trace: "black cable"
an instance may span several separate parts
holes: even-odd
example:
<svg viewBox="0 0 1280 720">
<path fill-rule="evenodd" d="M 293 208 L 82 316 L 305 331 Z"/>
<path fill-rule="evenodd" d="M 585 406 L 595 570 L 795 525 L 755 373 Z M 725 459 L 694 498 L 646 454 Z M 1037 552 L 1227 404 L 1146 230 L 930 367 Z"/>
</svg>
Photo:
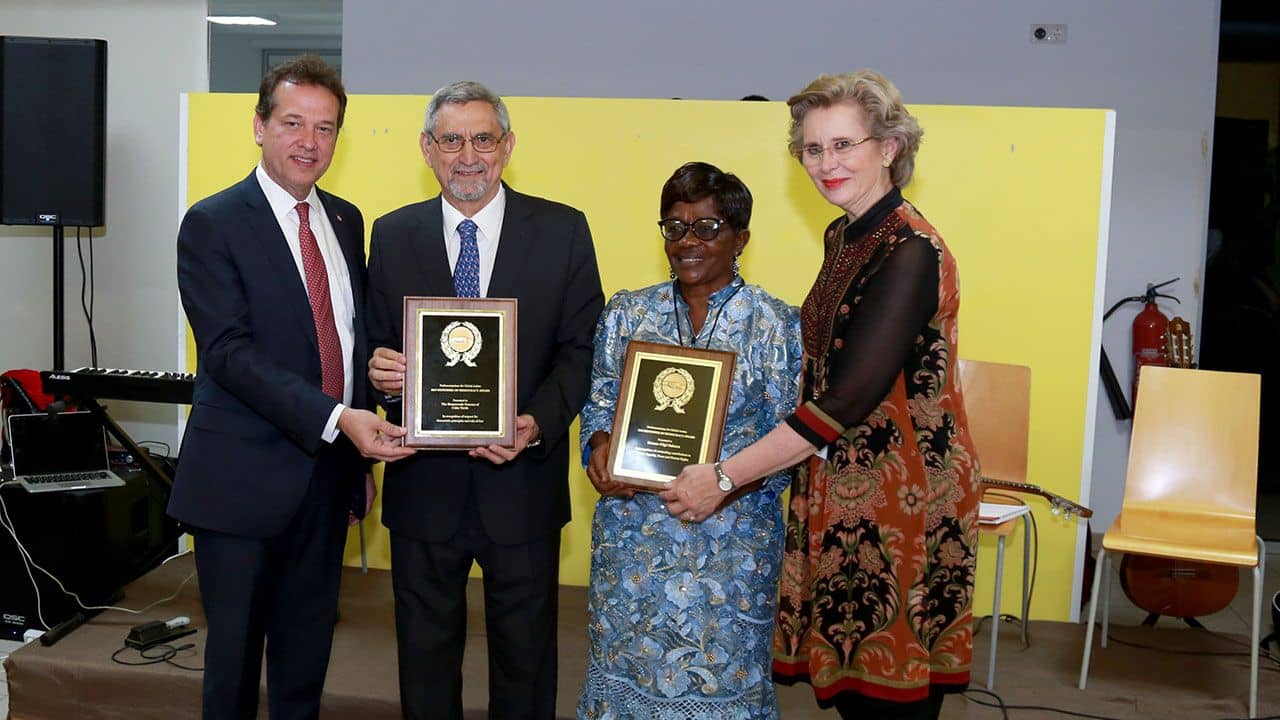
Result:
<svg viewBox="0 0 1280 720">
<path fill-rule="evenodd" d="M 962 695 L 967 700 L 976 704 L 988 707 L 994 707 L 999 709 L 1001 713 L 1001 717 L 1007 720 L 1009 716 L 1007 707 L 1001 697 L 992 691 L 974 688 L 971 688 L 964 691 Z M 974 694 L 988 695 L 995 699 L 995 703 L 986 702 L 971 696 Z"/>
<path fill-rule="evenodd" d="M 82 246 L 81 227 L 76 228 L 76 246 L 82 279 L 80 297 L 82 310 L 84 314 L 88 328 L 91 354 L 91 366 L 98 367 L 97 356 L 96 335 L 93 322 L 95 289 L 94 268 L 94 257 L 92 227 L 88 230 L 89 252 L 89 260 L 87 273 Z M 87 283 L 88 296 L 86 300 L 86 281 Z"/>
<path fill-rule="evenodd" d="M 1183 650 L 1164 648 L 1132 642 L 1117 638 L 1113 633 L 1108 633 L 1108 640 L 1132 648 L 1175 655 L 1183 655 L 1213 657 L 1250 657 L 1250 653 L 1246 652 L 1194 650 Z M 1249 642 L 1237 640 L 1229 636 L 1204 629 L 1197 629 L 1198 631 L 1220 640 L 1245 647 L 1249 647 Z M 1280 672 L 1280 660 L 1267 649 L 1259 648 L 1258 654 L 1260 658 L 1265 658 L 1276 664 L 1276 668 L 1264 667 L 1260 665 L 1260 669 L 1276 672 Z"/>
<path fill-rule="evenodd" d="M 163 447 L 164 453 L 166 457 L 170 457 L 172 453 L 170 445 L 162 441 L 150 440 L 141 440 L 136 443 L 138 446 L 143 447 L 149 445 L 155 445 Z"/>
<path fill-rule="evenodd" d="M 96 267 L 94 247 L 93 228 L 88 228 L 89 250 L 90 297 L 89 300 L 90 316 L 96 314 Z M 91 343 L 91 367 L 99 367 L 98 362 L 96 343 L 96 332 L 91 322 L 89 327 Z"/>
<path fill-rule="evenodd" d="M 971 688 L 962 694 L 968 701 L 978 705 L 999 709 L 1002 717 L 1006 720 L 1010 717 L 1009 710 L 1028 710 L 1057 713 L 1073 717 L 1088 718 L 1094 720 L 1124 720 L 1111 716 L 1097 715 L 1044 706 L 1026 705 L 1007 705 L 1000 696 L 993 692 L 980 689 Z M 972 695 L 979 694 L 989 695 L 995 699 L 994 703 L 978 699 Z"/>
<path fill-rule="evenodd" d="M 187 666 L 173 660 L 182 652 L 195 649 L 195 643 L 187 643 L 176 647 L 168 644 L 161 643 L 140 649 L 125 645 L 113 652 L 110 658 L 113 663 L 129 666 L 144 666 L 164 663 L 180 669 L 197 672 L 203 672 L 204 668 Z M 128 661 L 119 659 L 120 653 L 134 649 L 143 660 L 139 661 Z M 154 654 L 154 650 L 159 650 L 160 654 Z"/>
<path fill-rule="evenodd" d="M 1027 600 L 1027 617 L 1021 620 L 1026 624 L 1026 642 L 1023 649 L 1031 647 L 1031 636 L 1029 622 L 1038 573 L 1039 555 L 1039 545 L 1038 524 L 1033 512 L 1028 512 L 1032 536 L 1030 580 L 1028 587 Z"/>
</svg>

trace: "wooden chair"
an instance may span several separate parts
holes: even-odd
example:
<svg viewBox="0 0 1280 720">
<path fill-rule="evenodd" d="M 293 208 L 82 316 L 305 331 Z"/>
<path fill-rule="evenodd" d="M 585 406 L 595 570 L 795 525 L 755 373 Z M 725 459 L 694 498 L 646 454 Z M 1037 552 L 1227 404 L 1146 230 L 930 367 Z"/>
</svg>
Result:
<svg viewBox="0 0 1280 720">
<path fill-rule="evenodd" d="M 960 358 L 959 371 L 969 428 L 978 452 L 983 478 L 1025 484 L 1027 477 L 1030 406 L 1030 367 Z M 988 665 L 987 689 L 993 689 L 994 683 L 1006 538 L 1015 530 L 1018 517 L 996 525 L 986 524 L 979 525 L 981 533 L 995 535 L 997 543 L 995 581 Z M 1029 606 L 1030 518 L 1024 514 L 1021 518 L 1023 529 L 1022 643 L 1026 643 Z"/>
<path fill-rule="evenodd" d="M 1139 395 L 1136 404 L 1125 490 L 1120 514 L 1105 534 L 1097 560 L 1079 682 L 1082 691 L 1086 686 L 1097 609 L 1102 605 L 1102 647 L 1106 647 L 1109 617 L 1107 592 L 1099 603 L 1099 589 L 1107 576 L 1109 553 L 1128 553 L 1253 568 L 1254 581 L 1251 626 L 1251 659 L 1249 717 L 1256 717 L 1259 637 L 1266 544 L 1256 535 L 1255 519 L 1260 395 L 1260 375 L 1146 366 L 1141 371 Z"/>
</svg>

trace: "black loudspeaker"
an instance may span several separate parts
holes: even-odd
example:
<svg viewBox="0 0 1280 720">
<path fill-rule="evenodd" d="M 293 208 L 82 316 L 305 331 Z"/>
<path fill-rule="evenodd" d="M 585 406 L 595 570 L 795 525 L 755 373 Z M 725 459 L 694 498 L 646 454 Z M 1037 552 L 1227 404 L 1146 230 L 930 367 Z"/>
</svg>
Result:
<svg viewBox="0 0 1280 720">
<path fill-rule="evenodd" d="M 176 552 L 178 533 L 176 522 L 164 515 L 169 495 L 168 487 L 138 471 L 117 470 L 126 485 L 104 489 L 31 494 L 14 484 L 0 488 L 0 502 L 25 553 L 89 606 L 109 604 L 124 585 L 157 566 L 162 559 Z M 28 567 L 8 530 L 0 528 L 0 640 L 22 640 L 26 630 L 50 628 L 72 617 L 79 610 L 76 601 L 40 570 Z"/>
<path fill-rule="evenodd" d="M 105 40 L 0 36 L 0 224 L 21 225 L 101 226 L 105 224 L 105 123 L 107 46 Z"/>
</svg>

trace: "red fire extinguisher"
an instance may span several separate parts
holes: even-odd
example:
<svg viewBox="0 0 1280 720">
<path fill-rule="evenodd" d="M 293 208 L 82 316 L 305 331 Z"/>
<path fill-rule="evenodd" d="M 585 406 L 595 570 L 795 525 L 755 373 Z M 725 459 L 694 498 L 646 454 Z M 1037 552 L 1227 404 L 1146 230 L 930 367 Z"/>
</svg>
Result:
<svg viewBox="0 0 1280 720">
<path fill-rule="evenodd" d="M 1160 293 L 1160 289 L 1175 282 L 1181 278 L 1176 278 L 1157 284 L 1148 284 L 1144 295 L 1124 298 L 1113 305 L 1104 315 L 1104 320 L 1125 304 L 1132 302 L 1142 302 L 1145 306 L 1132 322 L 1132 351 L 1134 362 L 1132 385 L 1133 398 L 1136 403 L 1140 370 L 1145 365 L 1168 366 L 1166 341 L 1169 319 L 1157 306 L 1157 298 L 1165 298 L 1180 303 L 1179 299 L 1171 295 Z M 1120 388 L 1114 387 L 1113 374 L 1108 390 L 1114 404 L 1126 405 L 1121 397 L 1117 397 Z M 1117 418 L 1129 417 L 1131 412 L 1129 407 L 1117 408 Z M 1106 376 L 1111 368 L 1103 352 L 1104 382 L 1108 380 Z"/>
<path fill-rule="evenodd" d="M 1158 294 L 1153 286 L 1149 285 L 1144 297 L 1145 307 L 1134 319 L 1132 325 L 1132 350 L 1134 362 L 1133 397 L 1136 405 L 1138 385 L 1141 368 L 1146 365 L 1168 366 L 1166 350 L 1166 337 L 1170 319 L 1158 309 L 1155 298 L 1160 297 L 1170 298 L 1172 296 Z"/>
</svg>

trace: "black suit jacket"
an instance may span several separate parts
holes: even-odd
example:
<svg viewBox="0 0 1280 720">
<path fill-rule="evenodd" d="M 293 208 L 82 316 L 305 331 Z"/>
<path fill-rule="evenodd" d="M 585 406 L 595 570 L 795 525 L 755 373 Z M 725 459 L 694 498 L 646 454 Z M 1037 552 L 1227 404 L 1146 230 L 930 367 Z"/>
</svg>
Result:
<svg viewBox="0 0 1280 720">
<path fill-rule="evenodd" d="M 168 511 L 176 520 L 201 528 L 250 537 L 271 537 L 280 533 L 295 514 L 314 472 L 334 472 L 348 493 L 360 488 L 367 464 L 342 434 L 331 446 L 320 437 L 337 401 L 324 394 L 315 327 L 306 289 L 279 225 L 253 172 L 245 180 L 194 205 L 185 215 L 178 236 L 178 284 L 182 302 L 196 341 L 198 364 L 192 411 L 186 428 Z M 355 340 L 352 359 L 354 408 L 369 408 L 366 364 L 368 352 L 362 309 L 365 281 L 362 216 L 356 206 L 321 190 L 319 196 L 345 256 L 353 294 Z"/>
<path fill-rule="evenodd" d="M 468 492 L 476 492 L 483 527 L 490 538 L 501 544 L 521 543 L 556 532 L 569 520 L 568 465 L 568 429 L 588 393 L 594 327 L 604 303 L 592 239 L 584 214 L 569 206 L 515 192 L 507 187 L 503 225 L 487 297 L 518 299 L 517 412 L 534 416 L 542 432 L 543 445 L 525 451 L 513 462 L 498 466 L 457 451 L 425 451 L 385 467 L 382 519 L 389 529 L 420 540 L 438 542 L 449 538 L 459 529 Z M 369 265 L 368 322 L 370 346 L 402 350 L 403 298 L 407 296 L 455 296 L 452 274 L 445 249 L 441 198 L 405 206 L 377 220 L 373 225 Z M 388 420 L 400 423 L 400 406 L 388 406 Z"/>
</svg>

